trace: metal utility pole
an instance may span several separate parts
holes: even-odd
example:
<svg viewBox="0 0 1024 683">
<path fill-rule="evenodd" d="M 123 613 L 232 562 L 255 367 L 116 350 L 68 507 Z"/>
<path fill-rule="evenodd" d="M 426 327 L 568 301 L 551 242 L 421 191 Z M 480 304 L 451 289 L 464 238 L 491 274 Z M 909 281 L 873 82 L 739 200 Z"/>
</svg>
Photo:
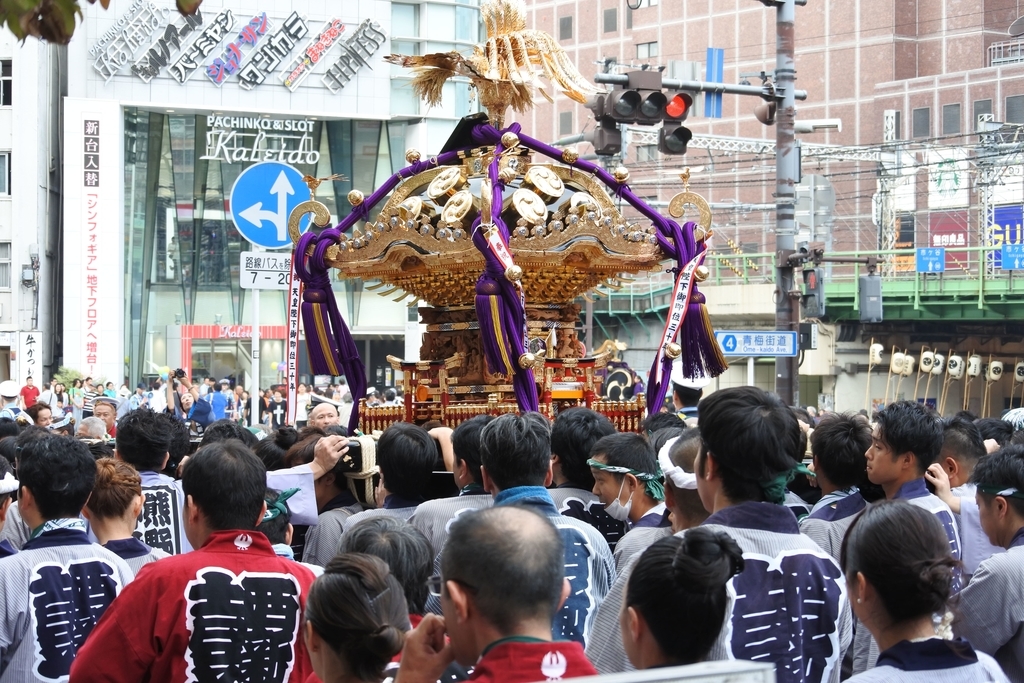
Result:
<svg viewBox="0 0 1024 683">
<path fill-rule="evenodd" d="M 795 6 L 798 0 L 775 0 L 777 43 L 775 83 L 779 95 L 776 119 L 776 301 L 776 331 L 798 331 L 798 309 L 799 291 L 795 291 L 795 267 L 789 257 L 795 252 L 795 187 L 799 179 L 799 158 L 795 138 Z M 775 391 L 787 405 L 797 405 L 799 398 L 797 357 L 777 357 Z"/>
</svg>

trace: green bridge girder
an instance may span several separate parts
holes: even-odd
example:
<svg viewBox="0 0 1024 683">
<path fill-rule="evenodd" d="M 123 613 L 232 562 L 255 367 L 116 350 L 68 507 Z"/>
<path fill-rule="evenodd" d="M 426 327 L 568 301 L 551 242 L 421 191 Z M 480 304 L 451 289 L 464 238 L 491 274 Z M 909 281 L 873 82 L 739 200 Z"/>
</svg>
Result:
<svg viewBox="0 0 1024 683">
<path fill-rule="evenodd" d="M 889 268 L 879 265 L 883 276 L 884 321 L 973 323 L 1024 321 L 1024 272 L 1005 271 L 994 267 L 992 260 L 999 250 L 992 247 L 958 248 L 950 257 L 945 273 L 914 273 L 914 249 L 903 250 L 860 252 L 831 252 L 830 256 L 857 257 L 876 256 L 889 262 Z M 668 306 L 673 283 L 671 273 L 659 272 L 624 283 L 620 289 L 603 293 L 594 303 L 594 314 L 607 318 L 643 317 L 663 312 Z M 774 278 L 773 253 L 721 254 L 709 254 L 705 262 L 711 274 L 705 285 L 771 284 Z M 868 270 L 861 264 L 823 264 L 826 270 L 825 281 L 827 321 L 846 322 L 859 320 L 858 278 Z"/>
</svg>

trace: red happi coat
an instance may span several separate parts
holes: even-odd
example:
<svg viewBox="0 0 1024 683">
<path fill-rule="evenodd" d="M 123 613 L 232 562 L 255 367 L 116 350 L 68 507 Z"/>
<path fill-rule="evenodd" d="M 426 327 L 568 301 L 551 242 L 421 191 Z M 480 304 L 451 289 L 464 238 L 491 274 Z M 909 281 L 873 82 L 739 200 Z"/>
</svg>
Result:
<svg viewBox="0 0 1024 683">
<path fill-rule="evenodd" d="M 516 640 L 506 640 L 490 647 L 478 662 L 469 680 L 479 683 L 533 683 L 537 681 L 551 681 L 599 674 L 587 658 L 581 645 L 575 641 L 537 642 L 523 642 Z"/>
<path fill-rule="evenodd" d="M 313 672 L 300 629 L 308 590 L 315 577 L 307 567 L 276 555 L 264 534 L 248 531 L 216 531 L 199 550 L 147 564 L 113 602 L 80 649 L 71 670 L 71 683 L 137 683 L 144 680 L 154 683 L 183 683 L 187 680 L 249 680 L 279 683 L 301 683 Z"/>
</svg>

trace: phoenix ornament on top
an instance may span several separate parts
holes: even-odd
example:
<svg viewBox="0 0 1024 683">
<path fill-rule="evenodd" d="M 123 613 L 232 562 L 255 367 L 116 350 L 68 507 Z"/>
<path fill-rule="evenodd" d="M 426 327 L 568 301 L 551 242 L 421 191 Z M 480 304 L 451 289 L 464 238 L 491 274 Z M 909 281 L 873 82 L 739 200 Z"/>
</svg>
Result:
<svg viewBox="0 0 1024 683">
<path fill-rule="evenodd" d="M 412 69 L 414 73 L 412 84 L 415 94 L 432 107 L 441 103 L 444 83 L 454 76 L 468 77 L 478 92 L 481 104 L 487 109 L 491 123 L 500 129 L 503 125 L 504 113 L 508 106 L 520 114 L 532 108 L 534 88 L 548 100 L 553 101 L 541 78 L 545 78 L 570 99 L 582 103 L 601 91 L 583 77 L 560 45 L 546 32 L 526 28 L 525 9 L 522 0 L 486 0 L 481 7 L 481 15 L 487 31 L 486 43 L 475 45 L 469 57 L 455 51 L 417 56 L 393 54 L 384 58 L 387 62 Z"/>
</svg>

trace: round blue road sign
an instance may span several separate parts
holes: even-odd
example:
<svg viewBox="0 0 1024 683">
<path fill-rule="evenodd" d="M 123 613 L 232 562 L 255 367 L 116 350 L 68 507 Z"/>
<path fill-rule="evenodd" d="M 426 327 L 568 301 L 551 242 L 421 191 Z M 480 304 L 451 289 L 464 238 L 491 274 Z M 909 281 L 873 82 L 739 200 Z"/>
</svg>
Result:
<svg viewBox="0 0 1024 683">
<path fill-rule="evenodd" d="M 232 218 L 239 233 L 253 244 L 270 250 L 292 245 L 287 229 L 289 217 L 293 209 L 308 198 L 308 189 L 300 172 L 288 164 L 269 161 L 255 164 L 244 170 L 238 177 L 231 190 L 230 203 Z M 306 214 L 300 224 L 300 232 L 308 229 L 310 216 Z"/>
</svg>

